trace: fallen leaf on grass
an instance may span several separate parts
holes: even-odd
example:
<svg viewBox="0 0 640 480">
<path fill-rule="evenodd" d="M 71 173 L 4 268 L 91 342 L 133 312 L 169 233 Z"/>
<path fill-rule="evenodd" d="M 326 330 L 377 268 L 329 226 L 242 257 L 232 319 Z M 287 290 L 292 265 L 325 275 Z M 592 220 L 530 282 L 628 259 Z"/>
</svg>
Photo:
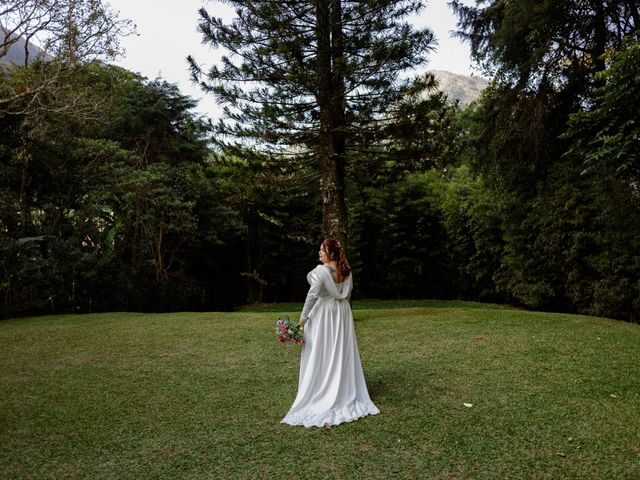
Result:
<svg viewBox="0 0 640 480">
<path fill-rule="evenodd" d="M 469 403 L 463 403 L 464 406 L 468 408 L 474 407 L 473 406 L 473 404 Z"/>
</svg>

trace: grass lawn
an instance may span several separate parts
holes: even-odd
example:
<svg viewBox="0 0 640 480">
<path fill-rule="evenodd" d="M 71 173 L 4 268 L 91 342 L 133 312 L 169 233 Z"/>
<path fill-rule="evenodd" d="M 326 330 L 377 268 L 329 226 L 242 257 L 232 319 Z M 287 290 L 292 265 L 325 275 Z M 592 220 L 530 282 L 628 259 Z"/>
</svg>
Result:
<svg viewBox="0 0 640 480">
<path fill-rule="evenodd" d="M 4 479 L 178 479 L 271 478 L 390 479 L 640 479 L 640 325 L 591 317 L 521 311 L 493 305 L 433 301 L 354 303 L 360 352 L 370 393 L 381 414 L 329 429 L 308 429 L 279 424 L 295 397 L 300 347 L 277 344 L 273 330 L 277 314 L 295 314 L 296 305 L 221 313 L 140 314 L 118 313 L 30 318 L 0 321 L 0 477 Z"/>
</svg>

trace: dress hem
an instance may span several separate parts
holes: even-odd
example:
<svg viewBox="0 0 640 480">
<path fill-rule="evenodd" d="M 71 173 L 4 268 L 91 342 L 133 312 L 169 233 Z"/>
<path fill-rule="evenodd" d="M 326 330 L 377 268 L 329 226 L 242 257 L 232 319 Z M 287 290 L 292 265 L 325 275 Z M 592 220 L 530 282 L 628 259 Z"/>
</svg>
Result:
<svg viewBox="0 0 640 480">
<path fill-rule="evenodd" d="M 380 413 L 379 409 L 372 402 L 368 405 L 359 404 L 351 406 L 346 406 L 337 410 L 330 410 L 320 415 L 309 414 L 303 411 L 292 414 L 287 414 L 281 423 L 293 426 L 315 427 L 334 426 L 344 423 L 348 423 L 363 417 Z"/>
</svg>

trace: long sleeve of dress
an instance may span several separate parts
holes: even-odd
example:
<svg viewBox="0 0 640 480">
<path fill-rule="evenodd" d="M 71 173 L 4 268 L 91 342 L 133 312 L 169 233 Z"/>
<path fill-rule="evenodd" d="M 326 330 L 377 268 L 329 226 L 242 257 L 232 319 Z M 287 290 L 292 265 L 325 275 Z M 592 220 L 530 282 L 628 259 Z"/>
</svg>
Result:
<svg viewBox="0 0 640 480">
<path fill-rule="evenodd" d="M 318 299 L 318 296 L 313 296 L 311 292 L 309 292 L 306 297 L 306 298 L 302 312 L 300 316 L 300 322 L 306 322 L 309 314 L 312 309 L 315 305 Z"/>
<path fill-rule="evenodd" d="M 310 288 L 307 294 L 301 315 L 300 316 L 300 321 L 305 323 L 308 319 L 308 316 L 318 300 L 319 294 L 322 284 L 320 277 L 314 272 L 311 272 L 308 278 L 310 284 Z"/>
</svg>

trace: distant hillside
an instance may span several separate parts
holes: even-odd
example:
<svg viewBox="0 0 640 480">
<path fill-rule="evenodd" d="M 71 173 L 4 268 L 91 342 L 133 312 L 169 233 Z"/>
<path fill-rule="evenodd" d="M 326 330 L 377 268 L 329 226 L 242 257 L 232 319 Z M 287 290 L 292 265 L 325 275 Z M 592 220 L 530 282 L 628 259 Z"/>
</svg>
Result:
<svg viewBox="0 0 640 480">
<path fill-rule="evenodd" d="M 450 98 L 459 100 L 461 105 L 467 105 L 477 99 L 480 95 L 482 91 L 489 84 L 488 80 L 480 77 L 457 74 L 451 72 L 438 70 L 431 71 L 439 82 L 439 89 L 443 91 Z"/>
<path fill-rule="evenodd" d="M 461 105 L 467 105 L 477 99 L 480 95 L 482 91 L 489 83 L 486 79 L 480 77 L 457 74 L 448 71 L 438 70 L 429 71 L 434 74 L 439 84 L 439 89 L 443 91 L 449 98 L 459 100 Z M 10 48 L 5 56 L 0 56 L 0 65 L 8 63 L 20 65 L 24 64 L 25 58 L 25 40 L 21 38 L 15 43 Z M 33 61 L 43 54 L 43 51 L 37 46 L 30 42 L 28 46 L 29 57 L 29 61 Z M 4 40 L 5 33 L 4 29 L 0 26 L 0 38 Z"/>
<path fill-rule="evenodd" d="M 43 51 L 38 47 L 32 43 L 29 43 L 26 50 L 25 49 L 26 41 L 21 37 L 17 42 L 11 45 L 6 55 L 0 57 L 0 63 L 8 63 L 16 65 L 24 65 L 26 53 L 28 50 L 29 60 L 31 62 L 35 60 L 40 56 L 43 55 Z M 0 27 L 0 38 L 3 43 L 6 35 L 4 28 Z"/>
</svg>

